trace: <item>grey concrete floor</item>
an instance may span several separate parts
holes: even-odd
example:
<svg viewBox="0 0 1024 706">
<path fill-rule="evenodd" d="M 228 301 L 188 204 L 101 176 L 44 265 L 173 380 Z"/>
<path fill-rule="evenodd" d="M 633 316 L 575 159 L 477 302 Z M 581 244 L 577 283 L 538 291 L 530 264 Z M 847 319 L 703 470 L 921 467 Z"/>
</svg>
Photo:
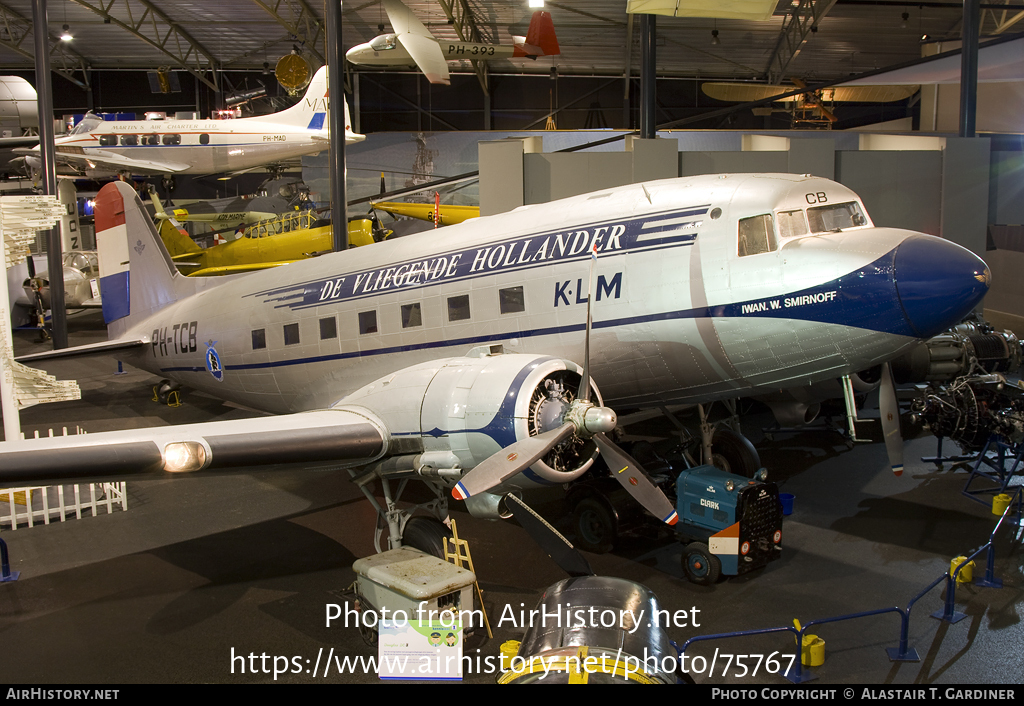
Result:
<svg viewBox="0 0 1024 706">
<path fill-rule="evenodd" d="M 21 580 L 0 585 L 0 636 L 5 646 L 0 681 L 8 683 L 260 683 L 276 681 L 271 674 L 254 673 L 231 655 L 284 656 L 310 666 L 322 655 L 320 673 L 279 674 L 277 683 L 379 683 L 378 677 L 357 669 L 323 671 L 327 655 L 373 656 L 353 627 L 325 626 L 326 604 L 345 602 L 344 592 L 354 581 L 352 562 L 373 552 L 374 512 L 344 475 L 294 470 L 197 479 L 130 481 L 128 511 L 3 532 Z M 773 627 L 895 606 L 902 607 L 948 568 L 951 557 L 970 553 L 985 542 L 996 520 L 988 509 L 961 496 L 966 473 L 919 462 L 936 448 L 932 436 L 907 441 L 905 475 L 893 478 L 881 443 L 850 446 L 829 431 L 778 435 L 771 442 L 759 433 L 768 416 L 755 412 L 744 419 L 745 428 L 781 489 L 796 496 L 794 513 L 785 520 L 783 558 L 759 572 L 702 588 L 685 581 L 680 564 L 681 547 L 669 538 L 624 540 L 612 554 L 587 556 L 596 572 L 637 581 L 652 589 L 668 610 L 699 610 L 699 625 L 668 629 L 678 644 L 693 636 Z M 920 654 L 921 662 L 890 663 L 884 649 L 898 645 L 899 619 L 893 614 L 825 625 L 812 631 L 825 640 L 826 661 L 813 672 L 826 684 L 1021 684 L 1024 589 L 1021 547 L 1004 532 L 996 542 L 996 573 L 1005 583 L 1000 589 L 960 586 L 955 606 L 968 617 L 953 625 L 928 616 L 943 607 L 942 585 L 919 600 L 911 613 L 909 643 Z M 31 408 L 21 415 L 26 431 L 79 424 L 89 431 L 243 417 L 253 414 L 186 391 L 183 407 L 172 409 L 150 401 L 154 378 L 135 369 L 116 377 L 112 358 L 54 362 L 47 371 L 81 382 L 83 400 Z M 499 620 L 506 609 L 533 608 L 544 589 L 565 576 L 515 523 L 476 520 L 453 504 L 461 536 L 468 538 L 496 636 L 467 646 L 467 655 L 496 656 L 503 641 L 522 637 L 522 627 Z M 690 655 L 794 653 L 793 639 L 785 634 L 701 643 L 687 651 Z M 714 674 L 694 674 L 697 683 L 789 685 L 781 676 L 761 673 L 741 677 L 735 665 L 725 675 L 721 658 Z M 104 339 L 95 316 L 72 320 L 72 345 Z M 527 497 L 527 501 L 568 532 L 558 496 Z M 39 348 L 30 334 L 18 333 L 15 345 L 18 354 Z M 494 673 L 466 673 L 464 682 L 492 683 Z"/>
</svg>

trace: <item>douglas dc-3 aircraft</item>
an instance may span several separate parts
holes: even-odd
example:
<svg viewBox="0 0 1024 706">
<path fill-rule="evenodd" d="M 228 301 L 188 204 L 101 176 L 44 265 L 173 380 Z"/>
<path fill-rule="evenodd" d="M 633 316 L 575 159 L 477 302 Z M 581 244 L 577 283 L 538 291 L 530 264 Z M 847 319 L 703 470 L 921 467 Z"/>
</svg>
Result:
<svg viewBox="0 0 1024 706">
<path fill-rule="evenodd" d="M 321 67 L 313 77 L 303 98 L 292 107 L 271 115 L 230 120 L 176 120 L 106 121 L 95 115 L 87 115 L 68 135 L 55 140 L 55 157 L 59 165 L 71 168 L 71 174 L 98 178 L 111 177 L 123 173 L 143 175 L 210 174 L 244 170 L 322 151 L 328 148 L 328 92 L 326 67 Z M 28 166 L 34 171 L 39 169 L 38 147 L 14 151 L 25 156 Z M 359 141 L 366 137 L 352 132 L 346 103 L 345 112 L 347 143 Z"/>
<path fill-rule="evenodd" d="M 252 274 L 202 280 L 178 275 L 132 188 L 123 183 L 107 184 L 97 197 L 96 218 L 104 308 L 110 342 L 23 357 L 22 362 L 92 351 L 116 351 L 132 364 L 188 386 L 280 416 L 10 442 L 0 445 L 0 485 L 148 472 L 168 476 L 277 464 L 346 468 L 388 522 L 394 544 L 410 526 L 387 482 L 412 477 L 423 478 L 438 496 L 429 509 L 444 518 L 449 489 L 475 516 L 503 517 L 502 493 L 567 482 L 586 472 L 600 449 L 619 482 L 659 519 L 675 522 L 672 506 L 638 466 L 605 436 L 617 423 L 613 410 L 727 399 L 830 380 L 875 366 L 955 323 L 983 298 L 990 275 L 981 259 L 947 240 L 904 230 L 873 226 L 856 194 L 833 181 L 808 176 L 731 174 L 672 179 L 613 188 L 450 226 L 443 233 L 417 234 Z M 383 482 L 388 507 L 382 509 L 365 486 L 375 478 Z M 588 276 L 592 282 L 592 342 L 588 338 Z M 604 394 L 591 393 L 590 373 Z"/>
</svg>

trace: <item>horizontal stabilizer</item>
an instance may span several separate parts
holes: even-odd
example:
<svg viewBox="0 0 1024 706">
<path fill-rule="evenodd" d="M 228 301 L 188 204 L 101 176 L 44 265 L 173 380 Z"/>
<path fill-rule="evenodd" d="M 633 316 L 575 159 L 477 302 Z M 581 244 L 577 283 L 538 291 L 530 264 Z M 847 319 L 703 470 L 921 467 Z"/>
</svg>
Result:
<svg viewBox="0 0 1024 706">
<path fill-rule="evenodd" d="M 334 409 L 314 412 L 163 427 L 42 438 L 0 443 L 0 487 L 24 484 L 45 484 L 74 479 L 97 481 L 123 480 L 126 475 L 150 474 L 162 477 L 196 475 L 225 470 L 293 464 L 316 465 L 336 467 L 365 463 L 381 457 L 387 449 L 387 435 L 379 421 L 360 411 Z"/>
<path fill-rule="evenodd" d="M 23 363 L 75 357 L 83 357 L 95 355 L 107 354 L 114 351 L 133 349 L 150 344 L 149 337 L 143 336 L 138 338 L 109 340 L 98 343 L 53 350 L 17 357 L 16 361 Z"/>
</svg>

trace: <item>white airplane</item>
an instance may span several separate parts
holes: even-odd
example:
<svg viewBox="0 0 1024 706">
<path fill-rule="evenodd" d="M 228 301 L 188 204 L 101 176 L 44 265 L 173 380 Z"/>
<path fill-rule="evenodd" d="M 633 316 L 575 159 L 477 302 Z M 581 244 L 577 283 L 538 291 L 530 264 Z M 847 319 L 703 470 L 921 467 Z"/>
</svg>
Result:
<svg viewBox="0 0 1024 706">
<path fill-rule="evenodd" d="M 600 448 L 617 480 L 652 514 L 669 523 L 676 520 L 669 501 L 636 464 L 604 435 L 616 425 L 615 411 L 751 396 L 831 380 L 879 365 L 956 322 L 983 298 L 991 278 L 983 260 L 946 239 L 872 224 L 857 194 L 827 179 L 787 174 L 730 174 L 671 179 L 613 188 L 446 227 L 443 240 L 430 231 L 247 275 L 201 279 L 179 276 L 132 187 L 117 181 L 102 188 L 95 211 L 104 307 L 109 342 L 22 357 L 21 362 L 116 350 L 130 364 L 228 400 L 280 416 L 0 443 L 0 486 L 70 477 L 121 477 L 131 473 L 186 474 L 281 464 L 347 469 L 389 525 L 392 546 L 398 546 L 409 518 L 387 483 L 412 477 L 423 479 L 437 496 L 429 510 L 445 518 L 449 491 L 479 517 L 504 517 L 503 493 L 575 480 L 590 468 Z M 385 508 L 366 487 L 375 478 L 385 485 Z"/>
<path fill-rule="evenodd" d="M 408 7 L 398 0 L 381 0 L 394 32 L 376 37 L 369 42 L 352 47 L 346 54 L 347 60 L 354 64 L 372 66 L 417 66 L 431 83 L 450 85 L 450 75 L 447 62 L 466 59 L 480 59 L 484 60 L 518 58 L 558 55 L 560 51 L 550 14 L 539 10 L 533 14 L 527 36 L 513 36 L 513 45 L 497 45 L 457 41 L 441 42 L 434 37 Z"/>
<path fill-rule="evenodd" d="M 328 100 L 327 67 L 321 67 L 311 81 L 303 98 L 294 106 L 272 115 L 228 120 L 173 120 L 107 121 L 90 113 L 66 135 L 55 140 L 57 166 L 71 167 L 71 174 L 99 178 L 128 174 L 146 175 L 209 174 L 240 171 L 318 152 L 328 148 Z M 40 168 L 39 151 L 38 146 L 14 151 L 25 156 L 27 164 L 34 172 Z M 366 137 L 352 132 L 347 103 L 345 107 L 346 143 L 361 141 Z"/>
</svg>

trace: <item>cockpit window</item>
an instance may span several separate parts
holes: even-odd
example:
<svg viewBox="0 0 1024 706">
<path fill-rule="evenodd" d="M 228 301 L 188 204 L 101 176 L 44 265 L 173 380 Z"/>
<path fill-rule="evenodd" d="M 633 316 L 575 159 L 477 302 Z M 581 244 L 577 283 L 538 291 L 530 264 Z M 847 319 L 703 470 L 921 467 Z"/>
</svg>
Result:
<svg viewBox="0 0 1024 706">
<path fill-rule="evenodd" d="M 802 208 L 797 210 L 780 212 L 776 214 L 776 221 L 780 238 L 787 238 L 805 235 L 808 233 L 807 224 Z"/>
<path fill-rule="evenodd" d="M 63 255 L 63 265 L 81 270 L 86 276 L 91 275 L 98 270 L 96 256 L 94 252 L 87 253 L 80 251 L 71 251 Z"/>
<path fill-rule="evenodd" d="M 103 119 L 100 117 L 92 113 L 87 113 L 79 123 L 70 131 L 69 135 L 76 135 L 85 134 L 90 132 L 103 123 Z"/>
<path fill-rule="evenodd" d="M 767 214 L 739 220 L 738 232 L 738 253 L 740 257 L 774 251 L 776 247 L 772 218 L 771 214 Z"/>
<path fill-rule="evenodd" d="M 863 226 L 867 224 L 867 220 L 857 202 L 848 202 L 839 204 L 808 208 L 808 219 L 812 233 L 830 232 L 845 229 Z"/>
<path fill-rule="evenodd" d="M 387 34 L 376 37 L 369 43 L 371 48 L 376 51 L 381 51 L 393 49 L 397 46 L 397 34 Z"/>
</svg>

